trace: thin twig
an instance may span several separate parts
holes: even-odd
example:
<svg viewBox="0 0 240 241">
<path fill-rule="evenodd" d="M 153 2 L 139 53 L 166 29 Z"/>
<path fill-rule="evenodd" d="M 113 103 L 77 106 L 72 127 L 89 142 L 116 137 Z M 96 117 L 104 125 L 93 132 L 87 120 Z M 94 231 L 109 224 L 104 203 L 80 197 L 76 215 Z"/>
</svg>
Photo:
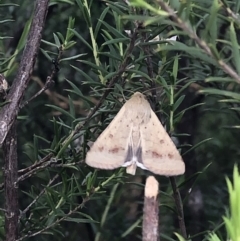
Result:
<svg viewBox="0 0 240 241">
<path fill-rule="evenodd" d="M 171 7 L 169 7 L 167 3 L 166 3 L 162 0 L 157 0 L 162 9 L 168 13 L 173 21 L 186 33 L 188 34 L 190 38 L 192 38 L 207 55 L 214 59 L 225 72 L 234 79 L 239 85 L 240 83 L 240 77 L 234 69 L 233 69 L 227 64 L 222 60 L 216 58 L 212 51 L 204 40 L 200 39 L 194 31 L 180 18 L 177 15 Z"/>
<path fill-rule="evenodd" d="M 44 93 L 48 96 L 49 100 L 53 102 L 54 104 L 59 106 L 64 109 L 68 109 L 69 107 L 69 98 L 66 97 L 60 94 L 53 90 L 47 89 Z M 84 109 L 84 102 L 80 99 L 76 100 L 72 100 L 73 103 L 76 108 L 75 107 L 76 114 L 78 114 L 84 116 L 86 115 L 86 111 Z M 44 84 L 45 85 L 41 80 L 41 79 L 36 76 L 33 76 L 32 79 L 33 80 L 39 85 L 41 89 L 44 88 Z M 90 97 L 92 102 L 95 103 L 97 103 L 96 99 L 94 97 Z M 53 116 L 54 115 L 58 113 L 61 114 L 63 113 L 57 112 L 53 112 Z"/>
<path fill-rule="evenodd" d="M 48 167 L 62 167 L 60 168 L 66 167 L 78 165 L 78 164 L 83 163 L 83 161 L 75 162 L 66 164 L 66 163 L 55 164 L 60 160 L 57 160 L 53 158 L 52 159 L 46 162 L 40 166 L 38 166 L 33 169 L 22 175 L 18 178 L 17 183 L 19 183 L 19 182 L 24 180 L 30 177 L 34 174 L 35 174 L 40 171 L 44 169 L 44 170 Z"/>
<path fill-rule="evenodd" d="M 48 187 L 50 187 L 50 186 L 59 176 L 59 174 L 56 174 L 49 182 L 45 188 L 43 189 L 42 190 L 34 199 L 21 213 L 19 216 L 19 223 L 20 221 L 20 220 L 28 211 L 37 201 L 45 192 Z"/>
<path fill-rule="evenodd" d="M 48 8 L 49 0 L 37 0 L 36 3 L 32 22 L 25 47 L 22 56 L 20 64 L 18 71 L 6 100 L 10 102 L 4 106 L 1 111 L 0 116 L 0 146 L 3 143 L 12 125 L 16 119 L 20 109 L 20 105 L 22 101 L 24 94 L 30 80 L 37 53 L 38 52 L 42 35 L 42 32 L 46 17 Z"/>
<path fill-rule="evenodd" d="M 22 109 L 24 107 L 31 101 L 40 95 L 45 91 L 51 87 L 54 83 L 53 78 L 57 72 L 58 70 L 58 65 L 62 56 L 63 52 L 63 50 L 62 46 L 59 47 L 58 56 L 56 60 L 55 59 L 54 66 L 55 66 L 52 70 L 51 74 L 47 77 L 46 82 L 42 89 L 41 89 L 34 95 L 28 100 L 23 103 L 20 108 Z"/>
<path fill-rule="evenodd" d="M 25 173 L 18 177 L 16 184 L 30 177 L 40 171 L 47 168 L 48 167 L 64 167 L 75 166 L 80 164 L 84 162 L 82 160 L 77 162 L 70 163 L 66 163 L 56 164 L 57 160 L 53 158 L 52 159 L 53 155 L 54 154 L 50 153 L 38 162 L 37 162 L 30 166 L 24 169 L 19 170 L 18 173 L 18 174 Z M 4 183 L 1 183 L 0 186 L 0 190 L 4 188 Z"/>
<path fill-rule="evenodd" d="M 52 158 L 52 159 L 44 163 L 40 166 L 38 166 L 26 173 L 22 175 L 18 178 L 17 183 L 26 179 L 30 177 L 38 171 L 42 170 L 43 169 L 44 169 L 49 166 L 53 163 L 57 163 L 55 162 L 59 161 L 54 158 Z"/>
<path fill-rule="evenodd" d="M 224 6 L 225 10 L 230 17 L 239 25 L 240 25 L 240 20 L 239 15 L 238 15 L 232 11 L 224 1 L 220 0 L 220 3 Z"/>
<path fill-rule="evenodd" d="M 176 183 L 175 177 L 171 177 L 169 178 L 172 186 L 173 191 L 173 195 L 175 202 L 178 215 L 178 220 L 181 233 L 181 234 L 185 239 L 187 238 L 186 225 L 185 227 L 184 215 L 182 203 L 180 194 L 177 186 Z"/>
<path fill-rule="evenodd" d="M 29 173 L 33 172 L 31 171 L 34 170 L 40 166 L 44 163 L 50 160 L 53 156 L 53 155 L 54 154 L 50 153 L 39 161 L 28 167 L 24 169 L 19 170 L 18 173 L 18 174 L 25 173 L 22 175 L 25 175 L 25 178 L 22 178 L 22 176 L 18 177 L 17 184 L 20 180 L 21 178 L 21 181 L 27 178 L 28 177 L 24 174 Z M 0 189 L 1 191 L 4 187 L 4 183 L 1 183 L 0 185 Z"/>
<path fill-rule="evenodd" d="M 66 167 L 75 166 L 81 164 L 85 163 L 84 162 L 83 160 L 80 161 L 71 163 L 63 164 L 65 163 L 57 164 L 51 164 L 51 167 Z"/>
<path fill-rule="evenodd" d="M 39 161 L 36 162 L 32 165 L 26 168 L 22 169 L 18 171 L 19 175 L 21 173 L 25 173 L 30 171 L 34 169 L 44 163 L 49 160 L 54 156 L 53 153 L 49 153 L 48 155 L 43 158 Z"/>
<path fill-rule="evenodd" d="M 50 86 L 54 85 L 53 84 L 53 80 L 48 76 L 45 84 L 44 87 L 35 94 L 28 100 L 23 103 L 20 108 L 22 109 L 23 108 L 27 105 L 28 105 L 30 101 L 31 101 L 40 95 L 45 91 L 50 88 Z"/>
</svg>

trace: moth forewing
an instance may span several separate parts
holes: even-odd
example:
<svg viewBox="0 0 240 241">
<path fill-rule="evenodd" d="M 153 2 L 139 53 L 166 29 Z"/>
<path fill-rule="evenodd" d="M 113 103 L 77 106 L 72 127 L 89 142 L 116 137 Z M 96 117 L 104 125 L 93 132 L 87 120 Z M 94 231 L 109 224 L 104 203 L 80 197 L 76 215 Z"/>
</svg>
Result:
<svg viewBox="0 0 240 241">
<path fill-rule="evenodd" d="M 177 149 L 169 136 L 155 114 L 152 110 L 148 102 L 143 94 L 136 92 L 123 106 L 113 120 L 92 146 L 86 156 L 86 163 L 90 166 L 102 169 L 112 169 L 124 166 L 129 174 L 135 174 L 137 166 L 143 169 L 147 169 L 156 174 L 169 176 L 182 174 L 185 170 L 185 165 Z"/>
<path fill-rule="evenodd" d="M 185 165 L 180 154 L 179 153 L 175 145 L 162 125 L 153 111 L 151 111 L 151 115 L 148 123 L 141 125 L 140 130 L 141 134 L 142 148 L 142 155 L 143 165 L 150 171 L 156 174 L 168 176 L 173 176 L 183 174 L 185 171 Z"/>
<path fill-rule="evenodd" d="M 124 130 L 123 126 L 127 127 L 129 121 L 125 118 L 126 112 L 124 105 L 119 112 L 108 126 L 97 139 L 92 146 L 88 152 L 86 158 L 86 162 L 89 166 L 102 169 L 114 169 L 120 167 L 124 164 L 124 160 L 128 149 L 128 145 L 127 141 L 129 138 L 130 134 L 129 130 Z"/>
</svg>

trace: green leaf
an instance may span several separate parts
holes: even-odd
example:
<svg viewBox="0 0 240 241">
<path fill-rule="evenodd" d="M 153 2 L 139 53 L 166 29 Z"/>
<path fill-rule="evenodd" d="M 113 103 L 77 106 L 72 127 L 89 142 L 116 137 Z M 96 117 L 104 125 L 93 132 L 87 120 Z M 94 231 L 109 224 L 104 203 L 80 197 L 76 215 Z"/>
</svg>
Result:
<svg viewBox="0 0 240 241">
<path fill-rule="evenodd" d="M 58 48 L 58 45 L 47 41 L 42 39 L 41 41 L 46 44 L 50 46 Z"/>
<path fill-rule="evenodd" d="M 69 29 L 69 31 L 75 34 L 75 36 L 79 38 L 92 52 L 93 50 L 93 49 L 91 45 L 74 29 Z"/>
<path fill-rule="evenodd" d="M 68 217 L 63 220 L 69 222 L 82 223 L 99 223 L 96 221 L 87 219 L 77 218 Z"/>
<path fill-rule="evenodd" d="M 40 50 L 46 58 L 50 61 L 52 61 L 52 59 L 49 55 L 44 49 L 40 48 Z"/>
<path fill-rule="evenodd" d="M 97 54 L 102 55 L 108 57 L 111 61 L 111 59 L 114 60 L 119 61 L 119 62 L 123 59 L 118 55 L 113 55 L 112 53 L 108 52 L 100 52 Z"/>
<path fill-rule="evenodd" d="M 91 25 L 90 10 L 88 6 L 87 0 L 76 0 L 77 3 L 79 7 L 80 11 L 81 11 L 85 21 L 88 27 L 91 27 L 92 23 Z"/>
<path fill-rule="evenodd" d="M 53 34 L 55 43 L 58 48 L 61 46 L 61 45 L 60 41 L 58 37 L 54 32 Z"/>
<path fill-rule="evenodd" d="M 111 9 L 119 15 L 120 15 L 120 16 L 124 14 L 124 12 L 129 11 L 129 6 L 121 2 L 114 2 L 106 0 L 105 1 Z"/>
<path fill-rule="evenodd" d="M 66 46 L 73 37 L 74 35 L 74 33 L 70 31 L 70 29 L 74 29 L 75 22 L 75 18 L 69 17 L 68 26 L 66 34 L 66 38 L 64 42 L 64 39 L 63 42 L 65 46 L 66 48 Z"/>
<path fill-rule="evenodd" d="M 199 142 L 184 153 L 182 154 L 183 156 L 190 152 L 190 151 L 194 150 L 198 147 L 207 142 L 213 139 L 214 138 L 208 138 L 206 139 L 205 139 Z"/>
<path fill-rule="evenodd" d="M 126 231 L 121 234 L 121 238 L 123 238 L 130 234 L 135 228 L 139 226 L 142 220 L 142 218 L 140 218 L 132 224 Z"/>
<path fill-rule="evenodd" d="M 75 107 L 71 98 L 69 97 L 71 96 L 68 96 L 69 102 L 70 111 L 71 117 L 72 115 L 75 119 Z"/>
<path fill-rule="evenodd" d="M 151 5 L 144 0 L 130 0 L 130 6 L 139 7 L 141 7 L 149 10 L 150 11 L 151 11 L 156 14 L 162 16 L 169 16 L 169 13 L 165 12 L 167 11 L 160 10 L 157 8 Z"/>
<path fill-rule="evenodd" d="M 175 102 L 173 106 L 173 111 L 175 112 L 182 102 L 184 100 L 185 96 L 186 95 L 183 95 L 179 97 Z"/>
<path fill-rule="evenodd" d="M 100 66 L 98 66 L 95 64 L 89 61 L 83 60 L 78 60 L 78 61 L 90 66 L 94 69 L 96 70 L 100 70 L 102 73 L 107 74 L 108 74 L 107 70 L 104 68 Z"/>
<path fill-rule="evenodd" d="M 216 66 L 218 66 L 217 62 L 206 54 L 203 50 L 195 47 L 190 47 L 184 44 L 177 41 L 168 41 L 172 45 L 168 44 L 161 44 L 156 50 L 156 52 L 161 51 L 183 51 L 187 53 L 191 56 L 195 58 L 193 59 L 199 58 L 202 60 L 206 61 L 206 62 Z M 162 43 L 166 42 L 166 41 L 162 41 Z"/>
<path fill-rule="evenodd" d="M 104 19 L 109 10 L 109 7 L 107 7 L 107 9 L 106 7 L 100 16 L 99 19 L 101 21 L 97 21 L 97 24 L 94 31 L 94 35 L 95 39 L 96 39 L 99 33 L 99 30 L 102 24 L 102 22 Z"/>
<path fill-rule="evenodd" d="M 198 93 L 205 94 L 216 95 L 223 96 L 238 100 L 239 102 L 240 100 L 240 94 L 232 92 L 233 91 L 229 91 L 217 89 L 206 88 L 202 90 L 197 91 L 200 92 Z"/>
<path fill-rule="evenodd" d="M 92 105 L 93 103 L 90 99 L 84 96 L 81 91 L 75 84 L 68 80 L 66 80 L 71 86 L 73 89 L 74 90 L 64 89 L 67 91 L 71 93 L 73 93 L 77 95 L 87 102 L 88 103 Z"/>
<path fill-rule="evenodd" d="M 2 20 L 1 19 L 0 24 L 2 24 L 10 22 L 14 22 L 14 20 L 10 19 L 4 19 L 6 20 Z"/>
<path fill-rule="evenodd" d="M 80 57 L 88 55 L 86 53 L 84 54 L 80 54 L 66 58 L 61 59 L 61 61 L 60 62 L 72 60 L 77 59 Z"/>
<path fill-rule="evenodd" d="M 87 73 L 80 69 L 72 65 L 70 65 L 71 67 L 83 75 L 83 76 L 87 81 L 87 83 L 88 81 L 90 86 L 90 83 L 98 83 L 92 79 Z M 101 86 L 103 85 L 101 84 L 100 84 Z"/>
<path fill-rule="evenodd" d="M 51 108 L 56 110 L 65 115 L 69 117 L 73 120 L 76 118 L 73 116 L 68 112 L 61 108 L 57 106 L 47 104 L 46 106 L 51 107 Z"/>
<path fill-rule="evenodd" d="M 24 28 L 20 38 L 13 54 L 14 58 L 11 58 L 11 62 L 10 60 L 6 69 L 8 70 L 4 73 L 5 77 L 7 77 L 11 74 L 12 69 L 14 65 L 13 63 L 16 61 L 16 58 L 19 53 L 25 46 L 27 38 L 30 28 L 32 21 L 32 16 L 31 16 L 24 26 Z"/>
<path fill-rule="evenodd" d="M 60 39 L 63 44 L 65 41 L 63 36 L 62 33 L 58 32 L 56 33 L 58 38 L 59 40 L 60 38 L 59 42 L 60 44 Z"/>
<path fill-rule="evenodd" d="M 134 69 L 127 69 L 126 72 L 135 74 L 130 78 L 139 77 L 143 77 L 150 81 L 152 81 L 150 77 L 148 76 L 149 75 L 141 71 Z"/>
<path fill-rule="evenodd" d="M 114 34 L 116 38 L 122 38 L 126 39 L 126 36 L 125 36 L 120 32 L 110 25 L 104 21 L 100 20 L 99 20 L 106 28 L 107 26 L 107 28 L 111 34 L 112 32 L 113 36 Z"/>
<path fill-rule="evenodd" d="M 238 40 L 236 35 L 236 31 L 234 27 L 234 23 L 232 22 L 231 21 L 230 30 L 230 38 L 232 45 L 232 50 L 233 58 L 236 70 L 237 70 L 238 74 L 240 74 L 240 58 L 239 47 Z"/>
<path fill-rule="evenodd" d="M 177 237 L 179 241 L 185 241 L 185 240 L 180 234 L 176 233 L 174 233 Z"/>
<path fill-rule="evenodd" d="M 235 83 L 236 81 L 235 79 L 228 77 L 209 77 L 205 79 L 205 81 L 206 83 L 215 82 L 225 83 L 226 81 L 226 83 L 233 82 Z"/>
<path fill-rule="evenodd" d="M 179 60 L 177 55 L 174 59 L 173 69 L 173 73 L 174 83 L 176 82 L 178 73 L 178 60 Z"/>
<path fill-rule="evenodd" d="M 216 41 L 218 32 L 217 25 L 217 14 L 219 10 L 220 4 L 219 6 L 218 0 L 214 0 L 212 1 L 212 5 L 211 7 L 207 24 L 203 34 L 205 36 L 204 39 L 208 39 L 208 35 L 212 36 L 211 37 L 210 42 L 211 40 L 211 44 L 213 44 L 215 46 Z"/>
<path fill-rule="evenodd" d="M 111 44 L 120 43 L 126 42 L 130 42 L 130 39 L 125 37 L 126 38 L 118 38 L 107 41 L 103 43 L 103 46 Z"/>
</svg>

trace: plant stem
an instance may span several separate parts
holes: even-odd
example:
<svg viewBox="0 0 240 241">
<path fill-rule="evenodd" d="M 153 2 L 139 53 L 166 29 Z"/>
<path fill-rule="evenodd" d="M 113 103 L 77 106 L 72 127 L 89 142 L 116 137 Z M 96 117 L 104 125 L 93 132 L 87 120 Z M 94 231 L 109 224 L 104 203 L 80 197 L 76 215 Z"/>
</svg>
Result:
<svg viewBox="0 0 240 241">
<path fill-rule="evenodd" d="M 5 233 L 7 241 L 15 241 L 18 236 L 18 217 L 19 213 L 18 194 L 18 187 L 17 183 L 18 173 L 18 167 L 17 148 L 16 125 L 16 120 L 12 125 L 9 131 L 3 144 L 4 164 L 5 162 L 4 169 L 4 183 L 5 189 L 4 187 L 5 193 Z"/>
</svg>

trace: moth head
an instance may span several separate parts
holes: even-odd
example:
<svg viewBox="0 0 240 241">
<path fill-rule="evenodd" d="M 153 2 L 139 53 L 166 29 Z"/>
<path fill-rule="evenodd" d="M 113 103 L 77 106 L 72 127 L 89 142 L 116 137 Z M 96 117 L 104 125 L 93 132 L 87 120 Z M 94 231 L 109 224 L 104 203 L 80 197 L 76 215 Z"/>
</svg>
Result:
<svg viewBox="0 0 240 241">
<path fill-rule="evenodd" d="M 130 100 L 136 103 L 143 104 L 141 103 L 148 102 L 146 98 L 146 96 L 139 92 L 135 92 L 131 97 L 131 99 Z"/>
<path fill-rule="evenodd" d="M 148 114 L 150 113 L 151 109 L 150 105 L 146 98 L 142 93 L 138 92 L 137 92 L 132 95 L 132 96 L 125 104 L 127 108 L 132 114 L 133 116 L 133 113 L 136 115 L 131 117 L 134 118 L 140 118 L 140 119 L 144 117 L 145 116 L 149 116 Z"/>
<path fill-rule="evenodd" d="M 142 99 L 146 99 L 145 95 L 143 95 L 143 94 L 139 92 L 135 92 L 132 96 L 131 98 L 137 98 Z"/>
</svg>

